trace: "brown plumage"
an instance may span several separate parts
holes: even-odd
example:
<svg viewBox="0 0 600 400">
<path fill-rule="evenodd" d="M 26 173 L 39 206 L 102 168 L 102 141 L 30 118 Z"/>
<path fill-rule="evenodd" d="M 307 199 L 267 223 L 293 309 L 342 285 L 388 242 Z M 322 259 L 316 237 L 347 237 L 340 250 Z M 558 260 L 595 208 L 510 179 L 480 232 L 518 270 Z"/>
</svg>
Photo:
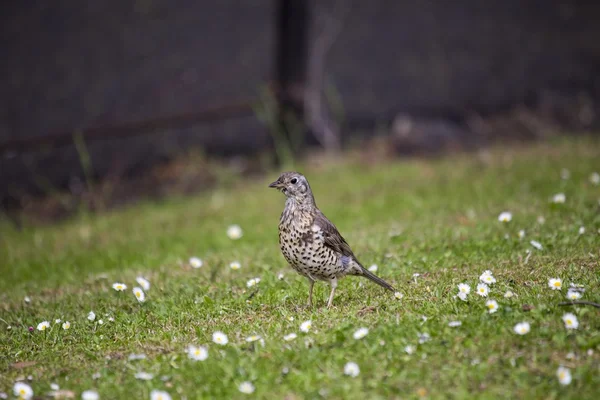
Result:
<svg viewBox="0 0 600 400">
<path fill-rule="evenodd" d="M 396 291 L 391 285 L 363 267 L 335 226 L 317 207 L 310 187 L 307 180 L 302 174 L 295 172 L 285 172 L 274 182 L 269 185 L 285 194 L 287 198 L 284 210 L 281 216 L 279 226 L 279 238 L 280 248 L 284 256 L 292 268 L 309 279 L 309 296 L 308 305 L 312 306 L 312 293 L 315 280 L 321 280 L 329 282 L 332 287 L 327 306 L 331 308 L 338 279 L 348 275 L 363 276 L 391 291 Z"/>
</svg>

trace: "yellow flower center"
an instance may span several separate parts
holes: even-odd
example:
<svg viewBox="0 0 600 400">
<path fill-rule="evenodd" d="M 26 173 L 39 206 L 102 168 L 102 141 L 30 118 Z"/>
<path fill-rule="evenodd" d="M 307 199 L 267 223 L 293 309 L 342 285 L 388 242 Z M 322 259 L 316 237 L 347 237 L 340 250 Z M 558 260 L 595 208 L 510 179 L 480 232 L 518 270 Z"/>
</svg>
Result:
<svg viewBox="0 0 600 400">
<path fill-rule="evenodd" d="M 561 282 L 557 281 L 554 283 L 555 288 L 556 287 L 560 287 L 561 286 Z"/>
<path fill-rule="evenodd" d="M 138 297 L 138 299 L 141 295 L 141 293 L 140 292 L 136 292 L 136 297 Z"/>
</svg>

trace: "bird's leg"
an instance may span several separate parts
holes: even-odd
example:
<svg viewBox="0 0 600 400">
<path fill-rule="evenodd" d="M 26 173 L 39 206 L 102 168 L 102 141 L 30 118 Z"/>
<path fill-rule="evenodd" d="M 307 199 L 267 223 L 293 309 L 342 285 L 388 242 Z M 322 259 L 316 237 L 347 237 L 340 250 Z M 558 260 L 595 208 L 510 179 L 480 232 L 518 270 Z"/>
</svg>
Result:
<svg viewBox="0 0 600 400">
<path fill-rule="evenodd" d="M 312 307 L 312 303 L 313 287 L 315 282 L 313 279 L 309 278 L 309 290 L 308 307 L 310 308 Z"/>
<path fill-rule="evenodd" d="M 334 296 L 336 287 L 337 287 L 337 279 L 335 278 L 331 280 L 330 279 L 331 290 L 329 298 L 327 305 L 327 308 L 331 308 L 333 301 Z"/>
</svg>

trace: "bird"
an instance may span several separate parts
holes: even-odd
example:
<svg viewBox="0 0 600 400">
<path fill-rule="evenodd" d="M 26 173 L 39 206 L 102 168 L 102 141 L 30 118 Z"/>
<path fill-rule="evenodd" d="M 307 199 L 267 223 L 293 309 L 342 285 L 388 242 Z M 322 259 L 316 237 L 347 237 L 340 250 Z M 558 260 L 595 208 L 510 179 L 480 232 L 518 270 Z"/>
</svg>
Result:
<svg viewBox="0 0 600 400">
<path fill-rule="evenodd" d="M 323 214 L 316 204 L 314 196 L 308 181 L 305 176 L 298 172 L 283 172 L 277 180 L 269 184 L 269 188 L 274 188 L 280 191 L 287 197 L 284 209 L 281 215 L 278 228 L 280 249 L 284 257 L 292 268 L 301 275 L 306 277 L 309 282 L 309 289 L 308 308 L 312 307 L 312 298 L 314 282 L 318 280 L 328 282 L 331 288 L 326 308 L 331 308 L 339 279 L 347 275 L 362 276 L 395 293 L 394 287 L 364 267 L 357 258 L 349 245 L 332 222 Z"/>
</svg>

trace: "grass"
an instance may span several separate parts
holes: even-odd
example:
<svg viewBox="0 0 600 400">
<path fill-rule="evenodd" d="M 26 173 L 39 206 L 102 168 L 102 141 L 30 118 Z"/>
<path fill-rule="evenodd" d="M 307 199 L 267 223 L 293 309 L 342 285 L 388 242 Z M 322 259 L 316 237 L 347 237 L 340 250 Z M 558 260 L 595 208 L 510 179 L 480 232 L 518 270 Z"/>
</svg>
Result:
<svg viewBox="0 0 600 400">
<path fill-rule="evenodd" d="M 102 398 L 148 398 L 152 389 L 165 389 L 175 398 L 357 399 L 424 398 L 595 398 L 600 391 L 600 310 L 587 306 L 561 306 L 569 281 L 585 285 L 583 300 L 600 302 L 600 187 L 589 183 L 589 174 L 600 169 L 600 145 L 589 139 L 541 144 L 525 148 L 492 151 L 486 155 L 459 155 L 433 161 L 417 160 L 367 164 L 350 155 L 346 161 L 313 163 L 301 169 L 309 178 L 319 206 L 336 224 L 365 265 L 379 264 L 378 274 L 396 286 L 405 296 L 400 301 L 368 281 L 353 276 L 340 281 L 333 310 L 324 309 L 329 288 L 321 282 L 315 286 L 316 306 L 307 310 L 307 282 L 286 266 L 277 245 L 277 224 L 284 200 L 281 194 L 265 187 L 278 173 L 195 197 L 147 203 L 97 216 L 84 215 L 60 224 L 15 231 L 5 224 L 0 229 L 0 390 L 11 394 L 14 381 L 28 378 L 37 396 L 48 393 L 52 382 L 80 397 L 82 390 L 96 389 Z M 497 280 L 489 295 L 501 305 L 495 315 L 486 313 L 485 300 L 473 293 L 480 274 L 490 268 Z M 138 274 L 151 281 L 146 302 L 138 304 L 131 292 Z M 188 344 L 208 346 L 208 360 L 193 362 L 184 353 Z M 561 364 L 570 368 L 574 379 L 568 387 L 559 385 L 555 372 Z M 567 332 L 560 316 L 569 311 L 578 315 L 579 329 Z M 459 282 L 469 283 L 473 290 L 467 303 L 454 298 Z M 245 230 L 242 239 L 231 241 L 225 233 L 229 224 L 238 224 Z M 351 360 L 360 366 L 360 374 L 354 378 L 343 375 L 344 365 Z M 230 343 L 222 347 L 211 341 L 214 331 L 226 332 Z M 521 337 L 513 332 L 515 323 L 531 322 L 531 332 Z M 238 384 L 250 380 L 257 389 L 251 396 L 238 392 Z M 546 282 L 553 277 L 563 278 L 563 291 L 550 291 Z M 199 269 L 190 268 L 185 261 L 192 256 L 201 257 L 205 264 Z M 553 204 L 548 200 L 558 191 L 567 194 L 565 204 Z M 511 210 L 513 221 L 503 224 L 497 220 L 500 211 Z M 133 377 L 138 370 L 153 373 L 154 379 L 144 382 Z M 27 330 L 47 319 L 52 328 L 43 332 Z M 356 341 L 352 334 L 361 327 L 369 328 L 368 336 Z M 298 327 L 305 320 L 312 320 L 312 331 L 303 334 Z M 253 333 L 264 337 L 265 345 L 244 340 Z M 129 285 L 125 293 L 112 290 L 113 281 Z M 72 323 L 67 332 L 53 321 L 58 318 Z M 298 339 L 286 343 L 282 336 L 296 331 Z M 245 282 L 260 276 L 259 285 L 248 289 Z M 236 259 L 243 265 L 237 272 L 227 266 Z M 418 337 L 427 332 L 432 340 L 419 345 Z M 144 360 L 128 360 L 133 353 L 147 354 Z M 570 179 L 559 178 L 562 167 L 570 170 Z M 539 240 L 544 250 L 533 249 L 529 240 Z M 94 323 L 86 319 L 91 309 L 98 315 Z M 413 355 L 403 351 L 407 345 L 417 346 Z M 510 300 L 502 297 L 508 289 L 517 295 Z M 447 326 L 454 319 L 463 322 L 458 328 Z M 527 232 L 522 240 L 516 234 L 521 228 Z M 580 225 L 587 231 L 579 236 Z"/>
</svg>

